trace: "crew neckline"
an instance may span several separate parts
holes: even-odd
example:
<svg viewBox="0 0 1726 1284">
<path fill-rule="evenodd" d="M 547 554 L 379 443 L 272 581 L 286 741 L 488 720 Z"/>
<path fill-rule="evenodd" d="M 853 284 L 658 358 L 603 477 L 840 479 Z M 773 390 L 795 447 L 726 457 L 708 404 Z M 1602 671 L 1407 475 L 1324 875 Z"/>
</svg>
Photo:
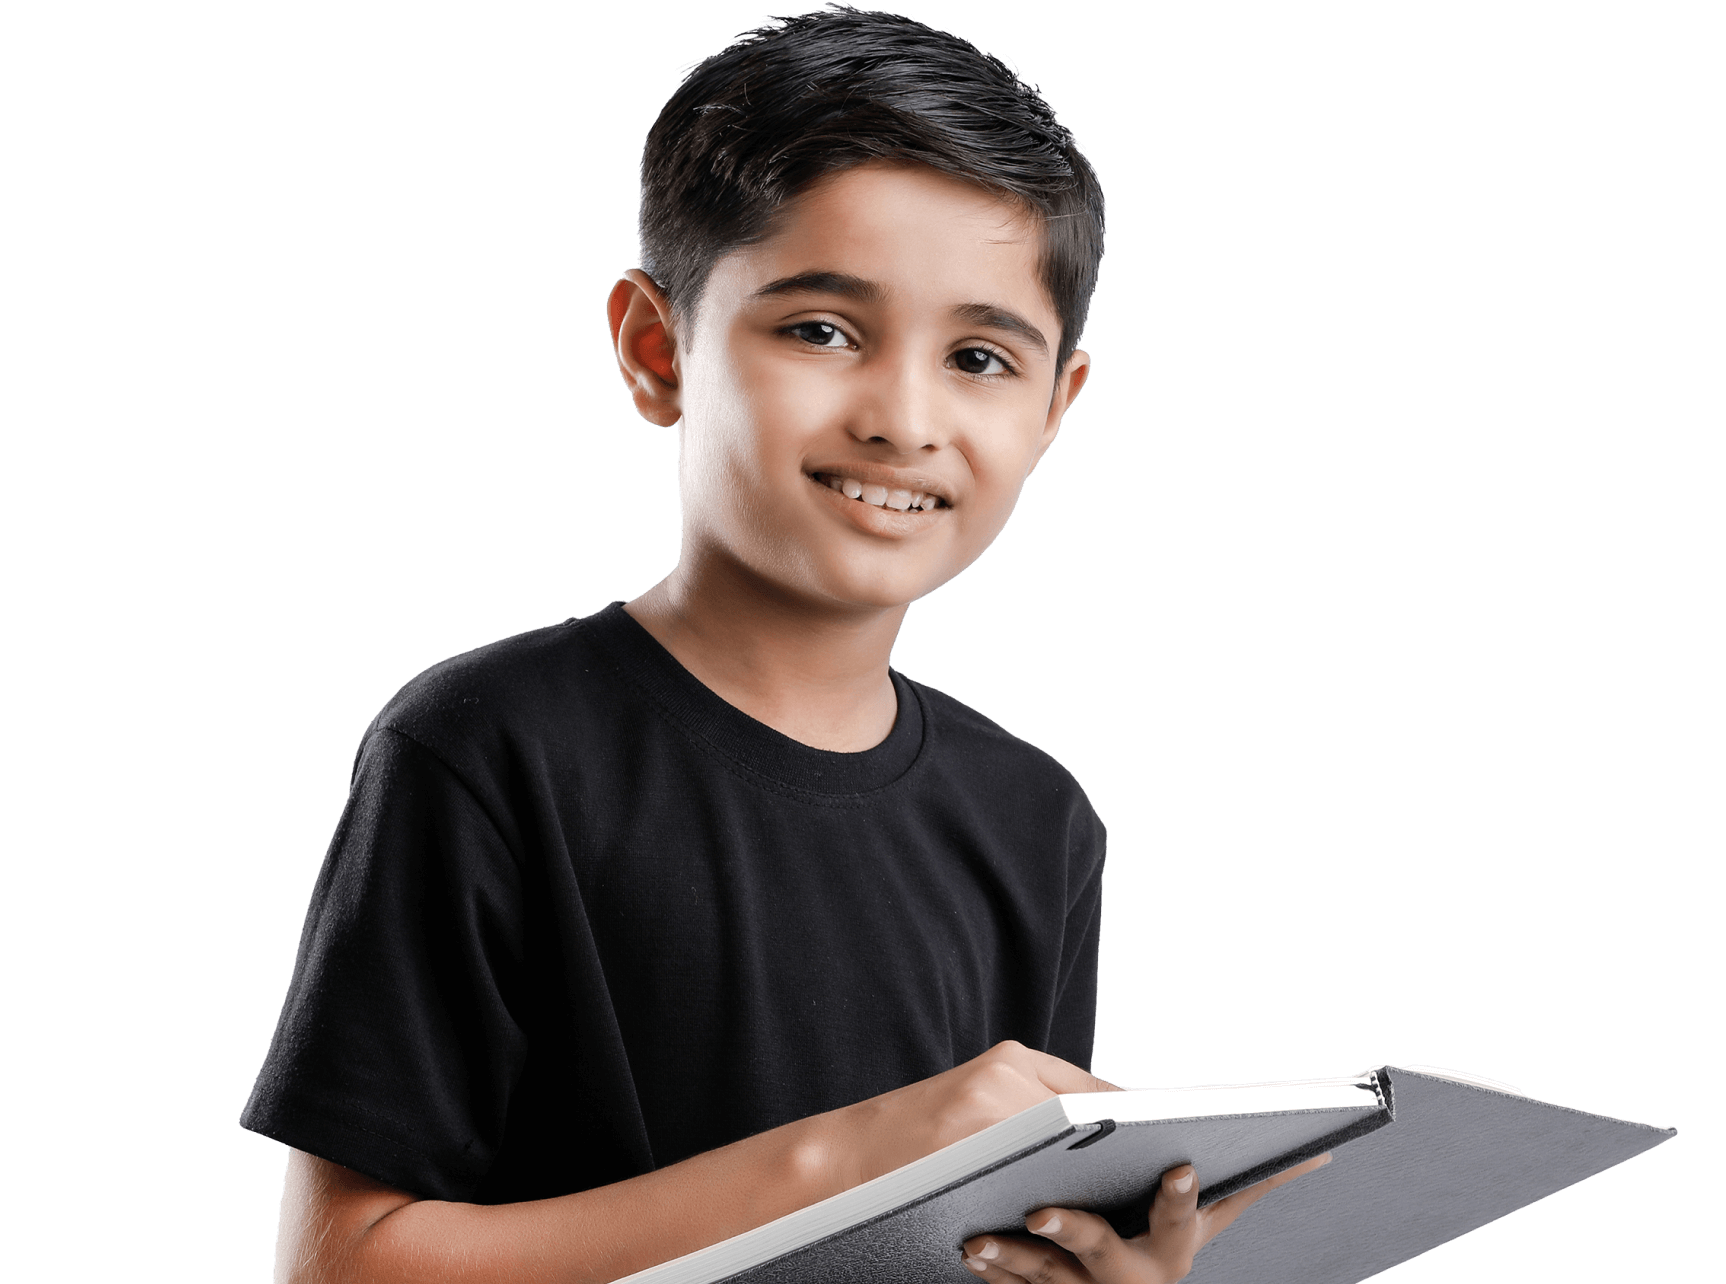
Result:
<svg viewBox="0 0 1726 1284">
<path fill-rule="evenodd" d="M 856 795 L 880 790 L 902 777 L 918 759 L 924 740 L 925 712 L 915 687 L 898 672 L 888 669 L 898 702 L 895 721 L 885 740 L 872 748 L 853 753 L 825 750 L 801 743 L 736 708 L 697 679 L 617 601 L 591 616 L 569 621 L 592 635 L 625 673 L 686 733 L 751 773 L 806 792 L 837 796 Z"/>
</svg>

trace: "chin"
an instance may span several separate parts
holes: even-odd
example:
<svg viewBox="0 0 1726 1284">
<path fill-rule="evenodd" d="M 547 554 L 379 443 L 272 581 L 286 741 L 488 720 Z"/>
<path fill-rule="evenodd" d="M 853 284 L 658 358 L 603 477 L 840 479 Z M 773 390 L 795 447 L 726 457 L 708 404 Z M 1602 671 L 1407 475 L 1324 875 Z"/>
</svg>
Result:
<svg viewBox="0 0 1726 1284">
<path fill-rule="evenodd" d="M 947 578 L 932 579 L 926 574 L 909 574 L 902 568 L 834 567 L 815 588 L 820 595 L 834 601 L 863 609 L 885 610 L 902 608 L 930 592 Z"/>
<path fill-rule="evenodd" d="M 865 586 L 853 584 L 828 582 L 811 587 L 811 595 L 845 608 L 869 611 L 881 611 L 901 608 L 913 601 L 918 594 L 905 592 L 889 586 L 874 584 Z"/>
</svg>

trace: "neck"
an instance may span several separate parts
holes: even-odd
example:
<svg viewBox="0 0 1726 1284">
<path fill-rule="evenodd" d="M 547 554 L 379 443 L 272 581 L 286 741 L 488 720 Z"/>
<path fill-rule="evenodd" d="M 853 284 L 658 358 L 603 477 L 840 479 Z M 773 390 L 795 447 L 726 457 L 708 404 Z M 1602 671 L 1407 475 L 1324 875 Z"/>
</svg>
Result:
<svg viewBox="0 0 1726 1284">
<path fill-rule="evenodd" d="M 826 751 L 859 752 L 881 743 L 892 730 L 898 704 L 888 673 L 888 660 L 907 606 L 863 608 L 814 601 L 791 594 L 723 555 L 694 556 L 688 548 L 673 573 L 624 609 L 702 683 L 739 710 L 795 740 Z"/>
</svg>

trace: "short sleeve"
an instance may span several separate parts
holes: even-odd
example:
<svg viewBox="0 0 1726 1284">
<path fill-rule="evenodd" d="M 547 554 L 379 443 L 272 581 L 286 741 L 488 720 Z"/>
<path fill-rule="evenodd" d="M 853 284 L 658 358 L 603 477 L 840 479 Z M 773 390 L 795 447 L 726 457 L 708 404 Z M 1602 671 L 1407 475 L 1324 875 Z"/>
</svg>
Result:
<svg viewBox="0 0 1726 1284">
<path fill-rule="evenodd" d="M 1094 1037 L 1102 906 L 1102 882 L 1106 837 L 1103 825 L 1087 804 L 1074 819 L 1070 858 L 1075 888 L 1064 922 L 1062 954 L 1048 1052 L 1087 1070 L 1091 1067 Z"/>
<path fill-rule="evenodd" d="M 469 788 L 430 751 L 397 731 L 377 727 L 362 746 L 348 803 L 315 887 L 292 979 L 269 1053 L 241 1120 L 243 1126 L 425 1198 L 473 1199 L 502 1142 L 511 1092 L 526 1058 L 526 1039 L 519 1023 L 524 947 L 521 883 L 515 859 Z"/>
</svg>

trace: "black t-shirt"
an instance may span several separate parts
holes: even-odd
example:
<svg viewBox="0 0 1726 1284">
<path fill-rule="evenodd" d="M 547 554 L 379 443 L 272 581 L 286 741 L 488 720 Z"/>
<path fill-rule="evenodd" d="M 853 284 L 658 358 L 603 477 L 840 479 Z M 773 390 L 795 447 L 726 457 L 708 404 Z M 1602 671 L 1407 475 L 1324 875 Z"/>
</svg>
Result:
<svg viewBox="0 0 1726 1284">
<path fill-rule="evenodd" d="M 1093 1025 L 1104 830 L 1078 786 L 1054 761 L 948 697 L 895 675 L 897 722 L 879 747 L 850 755 L 808 748 L 751 719 L 705 688 L 616 604 L 595 616 L 518 636 L 442 663 L 408 684 L 369 728 L 356 763 L 351 795 L 316 886 L 279 1028 L 242 1120 L 244 1126 L 421 1196 L 490 1203 L 552 1196 L 621 1180 L 722 1144 L 934 1075 L 1009 1037 L 1088 1067 Z"/>
</svg>

